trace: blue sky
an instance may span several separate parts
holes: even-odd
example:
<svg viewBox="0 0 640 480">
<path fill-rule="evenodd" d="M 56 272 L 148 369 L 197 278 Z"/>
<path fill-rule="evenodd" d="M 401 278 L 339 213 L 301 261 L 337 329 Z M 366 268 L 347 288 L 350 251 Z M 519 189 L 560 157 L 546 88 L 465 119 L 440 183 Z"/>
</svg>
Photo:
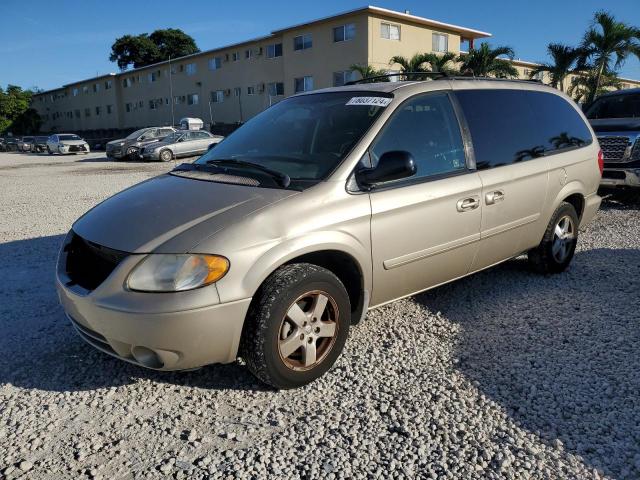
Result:
<svg viewBox="0 0 640 480">
<path fill-rule="evenodd" d="M 2 0 L 0 35 L 0 86 L 15 84 L 26 87 L 54 88 L 70 82 L 117 70 L 117 66 L 108 60 L 111 45 L 116 37 L 129 33 L 134 34 L 170 27 L 182 29 L 193 37 L 200 48 L 205 50 L 263 35 L 275 29 L 366 5 L 362 0 L 325 0 L 321 2 L 251 1 L 224 2 L 192 0 L 188 2 L 165 1 L 71 0 L 56 3 L 49 0 Z M 623 21 L 640 26 L 640 6 L 637 0 L 545 0 L 527 1 L 463 0 L 432 2 L 416 0 L 380 0 L 370 4 L 400 11 L 407 9 L 413 14 L 490 32 L 494 35 L 489 41 L 495 45 L 508 45 L 514 48 L 518 58 L 531 61 L 546 60 L 545 47 L 551 41 L 573 44 L 578 42 L 596 10 L 606 8 Z M 640 79 L 640 60 L 631 58 L 621 72 L 622 76 Z"/>
</svg>

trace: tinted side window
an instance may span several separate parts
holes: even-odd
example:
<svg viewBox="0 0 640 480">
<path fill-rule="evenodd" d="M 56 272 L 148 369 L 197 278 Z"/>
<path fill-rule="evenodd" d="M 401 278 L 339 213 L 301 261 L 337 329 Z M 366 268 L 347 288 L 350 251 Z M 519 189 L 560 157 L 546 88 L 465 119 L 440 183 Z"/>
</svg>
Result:
<svg viewBox="0 0 640 480">
<path fill-rule="evenodd" d="M 538 157 L 544 154 L 545 143 L 539 133 L 540 125 L 530 106 L 529 100 L 524 91 L 516 90 L 463 90 L 455 93 L 460 103 L 470 130 L 476 158 L 476 165 L 479 170 L 506 165 Z"/>
<path fill-rule="evenodd" d="M 587 145 L 592 142 L 591 134 L 583 119 L 573 107 L 563 98 L 555 94 L 533 91 L 528 91 L 527 95 L 534 113 L 538 118 L 539 130 L 544 139 L 546 152 L 551 152 L 562 149 L 579 147 Z"/>
<path fill-rule="evenodd" d="M 422 95 L 406 102 L 396 110 L 385 126 L 381 134 L 374 142 L 370 150 L 373 166 L 377 165 L 379 159 L 385 152 L 401 150 L 411 153 L 416 163 L 417 173 L 413 178 L 430 176 L 464 170 L 466 166 L 464 148 L 458 123 L 447 93 Z"/>
</svg>

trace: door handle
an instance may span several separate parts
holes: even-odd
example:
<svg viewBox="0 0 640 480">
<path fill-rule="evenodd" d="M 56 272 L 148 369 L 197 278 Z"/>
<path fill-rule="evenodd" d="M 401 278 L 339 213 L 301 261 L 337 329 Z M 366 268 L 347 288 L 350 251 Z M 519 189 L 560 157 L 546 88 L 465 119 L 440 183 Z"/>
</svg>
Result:
<svg viewBox="0 0 640 480">
<path fill-rule="evenodd" d="M 497 190 L 487 193 L 485 196 L 485 201 L 487 205 L 490 205 L 503 201 L 505 195 L 503 191 L 501 190 Z"/>
<path fill-rule="evenodd" d="M 480 200 L 478 196 L 475 196 L 462 199 L 457 202 L 457 211 L 462 212 L 473 210 L 477 208 L 480 204 Z"/>
</svg>

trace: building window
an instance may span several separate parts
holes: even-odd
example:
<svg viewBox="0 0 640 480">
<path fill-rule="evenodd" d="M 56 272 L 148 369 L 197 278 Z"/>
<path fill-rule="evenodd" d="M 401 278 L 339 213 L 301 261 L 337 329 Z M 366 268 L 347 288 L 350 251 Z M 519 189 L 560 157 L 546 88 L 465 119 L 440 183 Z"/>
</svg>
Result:
<svg viewBox="0 0 640 480">
<path fill-rule="evenodd" d="M 221 57 L 215 57 L 208 60 L 209 71 L 210 70 L 216 70 L 221 68 L 221 65 L 222 61 Z"/>
<path fill-rule="evenodd" d="M 281 57 L 283 53 L 282 48 L 282 43 L 278 43 L 276 44 L 272 44 L 267 46 L 267 58 L 270 58 Z"/>
<path fill-rule="evenodd" d="M 255 95 L 255 88 L 254 86 L 251 86 L 247 87 L 247 95 Z"/>
<path fill-rule="evenodd" d="M 85 108 L 85 117 L 90 117 L 91 115 L 91 109 L 89 108 Z"/>
<path fill-rule="evenodd" d="M 199 98 L 198 94 L 188 94 L 187 97 L 187 104 L 190 105 L 197 105 L 199 102 Z"/>
<path fill-rule="evenodd" d="M 234 90 L 234 96 L 239 97 L 241 94 L 241 87 L 235 87 Z"/>
<path fill-rule="evenodd" d="M 253 50 L 252 49 L 249 49 L 245 50 L 245 59 L 248 59 L 252 58 L 253 54 Z"/>
<path fill-rule="evenodd" d="M 400 27 L 399 25 L 382 22 L 381 25 L 381 38 L 392 40 L 400 40 Z"/>
<path fill-rule="evenodd" d="M 306 76 L 304 77 L 294 78 L 294 92 L 296 93 L 309 91 L 313 90 L 313 76 Z"/>
<path fill-rule="evenodd" d="M 333 75 L 333 86 L 343 86 L 348 82 L 356 80 L 356 72 L 349 70 L 334 72 Z"/>
<path fill-rule="evenodd" d="M 95 112 L 96 116 L 99 116 L 101 113 L 101 108 L 100 106 L 96 106 L 95 108 Z"/>
<path fill-rule="evenodd" d="M 96 83 L 94 84 L 93 85 L 93 92 L 96 93 L 100 90 L 100 84 Z"/>
<path fill-rule="evenodd" d="M 154 82 L 158 80 L 161 74 L 161 72 L 159 69 L 158 71 L 152 72 L 148 74 L 148 82 L 150 83 Z"/>
<path fill-rule="evenodd" d="M 111 89 L 112 87 L 112 80 L 107 80 L 104 82 L 105 90 Z"/>
<path fill-rule="evenodd" d="M 341 42 L 351 40 L 355 38 L 355 23 L 350 23 L 348 24 L 333 28 L 333 42 Z"/>
<path fill-rule="evenodd" d="M 84 94 L 88 93 L 89 89 L 88 90 L 88 86 L 83 86 L 83 93 L 86 93 Z"/>
<path fill-rule="evenodd" d="M 195 63 L 190 63 L 186 65 L 186 74 L 190 76 L 195 75 L 197 71 L 197 67 Z"/>
<path fill-rule="evenodd" d="M 179 95 L 181 96 L 174 96 L 174 104 L 178 105 L 187 103 L 186 102 L 186 98 L 188 98 L 184 95 Z"/>
<path fill-rule="evenodd" d="M 126 88 L 131 87 L 133 83 L 133 77 L 128 77 L 123 80 L 123 87 Z"/>
<path fill-rule="evenodd" d="M 432 50 L 435 52 L 448 52 L 448 35 L 444 34 L 434 33 L 432 35 Z"/>
<path fill-rule="evenodd" d="M 106 113 L 108 114 L 112 114 L 112 105 L 107 105 L 106 108 Z"/>
<path fill-rule="evenodd" d="M 216 91 L 212 91 L 211 94 L 211 102 L 214 103 L 222 103 L 224 100 L 224 91 L 222 90 L 218 90 Z"/>
<path fill-rule="evenodd" d="M 268 92 L 269 96 L 283 96 L 284 94 L 284 83 L 282 82 L 273 82 L 268 84 Z"/>
<path fill-rule="evenodd" d="M 74 97 L 78 95 L 79 93 L 79 92 L 78 88 L 73 88 L 72 91 L 72 96 L 74 96 Z"/>
<path fill-rule="evenodd" d="M 295 51 L 307 49 L 312 48 L 312 34 L 306 34 L 304 35 L 297 36 L 293 38 L 294 46 Z"/>
<path fill-rule="evenodd" d="M 126 102 L 125 107 L 126 112 L 131 112 L 132 108 L 132 104 L 131 103 L 127 103 Z"/>
<path fill-rule="evenodd" d="M 235 62 L 239 60 L 239 53 L 237 52 L 233 52 L 231 56 L 232 61 Z"/>
</svg>

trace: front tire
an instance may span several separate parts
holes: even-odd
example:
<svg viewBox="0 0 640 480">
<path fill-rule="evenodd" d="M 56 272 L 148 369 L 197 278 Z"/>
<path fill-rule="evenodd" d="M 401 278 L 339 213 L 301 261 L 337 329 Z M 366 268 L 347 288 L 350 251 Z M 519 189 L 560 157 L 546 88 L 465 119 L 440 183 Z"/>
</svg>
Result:
<svg viewBox="0 0 640 480">
<path fill-rule="evenodd" d="M 51 150 L 49 146 L 47 146 L 47 151 L 49 155 L 53 155 L 53 151 Z"/>
<path fill-rule="evenodd" d="M 264 283 L 254 298 L 247 319 L 242 339 L 241 354 L 251 372 L 262 382 L 279 389 L 296 388 L 310 383 L 328 371 L 341 353 L 348 336 L 351 312 L 349 297 L 343 284 L 332 272 L 312 264 L 301 263 L 283 266 L 274 272 Z"/>
<path fill-rule="evenodd" d="M 528 260 L 534 271 L 544 274 L 559 273 L 563 272 L 569 265 L 574 255 L 578 237 L 579 220 L 575 208 L 567 202 L 563 202 L 558 207 L 554 213 L 548 225 L 540 245 L 528 252 Z"/>
</svg>

